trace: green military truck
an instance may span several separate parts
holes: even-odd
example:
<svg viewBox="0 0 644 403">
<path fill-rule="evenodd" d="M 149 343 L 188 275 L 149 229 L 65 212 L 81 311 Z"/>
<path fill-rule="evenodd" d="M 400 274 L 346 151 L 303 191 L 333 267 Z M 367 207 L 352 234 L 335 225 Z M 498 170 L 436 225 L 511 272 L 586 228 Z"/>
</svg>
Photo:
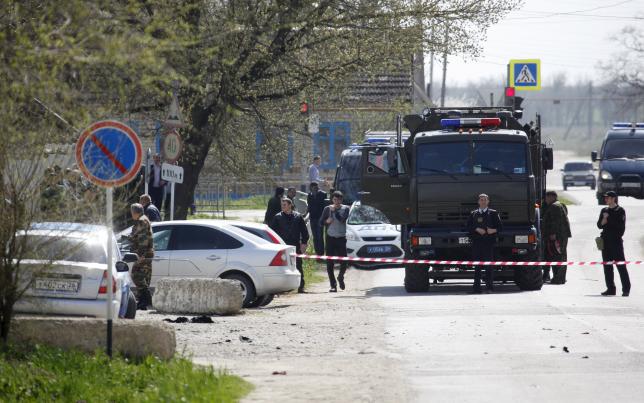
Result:
<svg viewBox="0 0 644 403">
<path fill-rule="evenodd" d="M 382 211 L 392 223 L 401 225 L 401 246 L 407 258 L 435 260 L 470 260 L 471 250 L 466 224 L 470 212 L 477 208 L 478 195 L 483 192 L 490 196 L 490 207 L 499 211 L 503 226 L 495 250 L 495 259 L 506 261 L 538 261 L 541 257 L 539 205 L 545 196 L 546 182 L 546 171 L 552 169 L 553 160 L 552 149 L 542 144 L 539 115 L 534 123 L 523 125 L 519 122 L 522 113 L 507 107 L 466 107 L 445 109 L 437 108 L 425 109 L 422 115 L 407 115 L 402 120 L 411 134 L 402 146 L 401 136 L 395 144 L 362 145 L 360 198 L 362 202 Z M 405 287 L 408 292 L 425 292 L 431 279 L 436 283 L 448 279 L 473 278 L 473 268 L 468 266 L 432 265 L 432 267 L 413 264 L 405 267 Z M 523 290 L 539 290 L 542 286 L 542 270 L 510 266 L 495 266 L 495 281 L 514 281 Z"/>
</svg>

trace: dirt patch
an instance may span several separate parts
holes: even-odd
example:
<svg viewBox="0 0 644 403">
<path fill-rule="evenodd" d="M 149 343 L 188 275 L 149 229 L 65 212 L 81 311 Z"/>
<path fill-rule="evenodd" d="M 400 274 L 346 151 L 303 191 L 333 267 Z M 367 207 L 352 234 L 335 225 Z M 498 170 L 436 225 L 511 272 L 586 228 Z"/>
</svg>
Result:
<svg viewBox="0 0 644 403">
<path fill-rule="evenodd" d="M 229 317 L 213 317 L 214 324 L 182 323 L 170 324 L 176 329 L 177 351 L 192 357 L 195 362 L 227 369 L 253 383 L 256 388 L 244 401 L 268 401 L 343 401 L 360 402 L 409 400 L 409 393 L 400 371 L 399 362 L 395 354 L 388 350 L 385 343 L 385 314 L 379 305 L 363 297 L 369 286 L 372 273 L 350 270 L 346 275 L 347 289 L 334 294 L 328 293 L 326 281 L 312 286 L 308 294 L 291 294 L 278 297 L 268 307 L 245 310 L 242 315 Z M 160 321 L 174 316 L 157 314 L 153 312 L 140 312 L 136 319 Z"/>
</svg>

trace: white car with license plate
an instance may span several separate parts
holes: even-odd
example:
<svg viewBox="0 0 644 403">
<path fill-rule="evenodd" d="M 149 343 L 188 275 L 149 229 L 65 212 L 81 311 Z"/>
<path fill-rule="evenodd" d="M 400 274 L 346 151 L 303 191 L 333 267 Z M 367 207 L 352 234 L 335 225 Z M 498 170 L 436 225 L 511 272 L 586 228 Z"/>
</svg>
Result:
<svg viewBox="0 0 644 403">
<path fill-rule="evenodd" d="M 348 218 L 346 235 L 347 241 L 347 255 L 351 257 L 380 258 L 402 258 L 405 254 L 400 248 L 400 231 L 396 226 L 391 224 L 385 215 L 374 207 L 364 205 L 359 202 L 354 202 L 351 207 Z M 374 268 L 383 267 L 400 266 L 400 264 L 375 263 L 359 262 L 350 262 L 354 267 L 363 268 Z"/>
<path fill-rule="evenodd" d="M 155 254 L 152 265 L 151 289 L 162 278 L 222 278 L 239 280 L 244 294 L 244 307 L 261 306 L 266 298 L 298 288 L 300 280 L 300 275 L 295 266 L 294 247 L 280 242 L 279 238 L 269 241 L 268 232 L 266 238 L 254 235 L 248 228 L 242 229 L 240 225 L 256 230 L 265 230 L 265 228 L 256 228 L 259 224 L 235 222 L 231 223 L 224 220 L 189 220 L 185 221 L 169 221 L 152 223 Z M 129 249 L 129 245 L 120 238 L 122 251 Z M 130 229 L 121 232 L 121 236 L 130 234 Z"/>
<path fill-rule="evenodd" d="M 19 272 L 19 286 L 26 291 L 13 307 L 15 313 L 45 314 L 107 318 L 108 283 L 107 250 L 108 231 L 104 226 L 70 223 L 39 223 L 33 225 L 29 230 L 18 234 L 18 242 L 24 239 L 24 251 Z M 113 319 L 120 317 L 134 319 L 136 312 L 136 301 L 130 288 L 131 280 L 127 264 L 123 260 L 113 235 L 110 240 L 114 264 L 112 268 L 113 282 L 113 294 L 112 305 Z"/>
</svg>

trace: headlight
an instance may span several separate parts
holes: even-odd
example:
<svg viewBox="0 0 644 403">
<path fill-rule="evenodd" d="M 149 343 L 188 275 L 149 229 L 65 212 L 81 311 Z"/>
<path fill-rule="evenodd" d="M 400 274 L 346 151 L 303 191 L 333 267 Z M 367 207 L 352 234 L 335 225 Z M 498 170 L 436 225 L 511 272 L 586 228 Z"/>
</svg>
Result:
<svg viewBox="0 0 644 403">
<path fill-rule="evenodd" d="M 600 173 L 600 175 L 601 179 L 606 180 L 612 180 L 613 178 L 610 172 L 602 170 Z"/>
<path fill-rule="evenodd" d="M 347 230 L 346 235 L 346 239 L 349 241 L 360 241 L 361 239 L 355 232 L 351 230 Z"/>
</svg>

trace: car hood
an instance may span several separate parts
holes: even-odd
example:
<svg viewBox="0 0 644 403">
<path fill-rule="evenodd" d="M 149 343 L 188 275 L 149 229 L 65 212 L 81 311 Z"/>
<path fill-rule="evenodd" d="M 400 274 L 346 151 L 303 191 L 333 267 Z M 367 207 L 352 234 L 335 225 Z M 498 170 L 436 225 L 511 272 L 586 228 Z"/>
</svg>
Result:
<svg viewBox="0 0 644 403">
<path fill-rule="evenodd" d="M 614 159 L 610 160 L 603 160 L 601 163 L 600 169 L 609 171 L 612 175 L 629 174 L 635 174 L 644 175 L 644 159 L 635 160 L 631 159 Z"/>
<path fill-rule="evenodd" d="M 359 225 L 348 225 L 348 227 L 358 234 L 361 237 L 386 236 L 398 236 L 400 233 L 394 225 L 388 224 L 363 224 Z"/>
</svg>

